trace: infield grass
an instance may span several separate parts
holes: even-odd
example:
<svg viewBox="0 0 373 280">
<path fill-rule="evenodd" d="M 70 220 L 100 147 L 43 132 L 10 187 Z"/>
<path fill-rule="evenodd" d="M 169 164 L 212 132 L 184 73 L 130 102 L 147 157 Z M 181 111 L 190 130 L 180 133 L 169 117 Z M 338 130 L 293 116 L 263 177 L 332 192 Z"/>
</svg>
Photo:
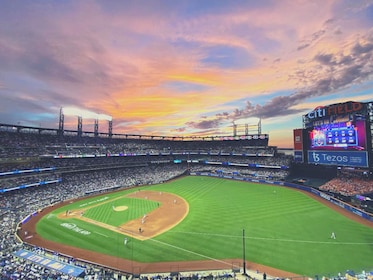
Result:
<svg viewBox="0 0 373 280">
<path fill-rule="evenodd" d="M 62 220 L 56 217 L 58 213 L 63 213 L 68 209 L 83 209 L 88 205 L 93 207 L 85 211 L 84 216 L 115 226 L 139 217 L 157 207 L 157 202 L 144 199 L 133 199 L 120 197 L 124 195 L 137 190 L 129 189 L 83 200 L 58 209 L 43 218 L 37 225 L 37 232 L 44 238 L 82 248 L 141 262 L 152 262 L 198 260 L 243 259 L 243 236 L 245 236 L 245 252 L 247 260 L 306 276 L 323 275 L 335 275 L 339 272 L 343 273 L 348 269 L 358 271 L 373 269 L 373 229 L 353 221 L 347 218 L 299 191 L 283 187 L 234 181 L 217 178 L 189 176 L 167 183 L 144 187 L 140 189 L 152 190 L 173 193 L 184 198 L 189 203 L 189 213 L 183 221 L 170 230 L 152 239 L 144 241 L 130 238 L 126 247 L 123 243 L 124 235 L 72 218 Z M 120 212 L 113 211 L 113 207 L 128 206 L 128 210 Z M 75 230 L 62 226 L 63 223 L 75 224 Z M 330 238 L 331 232 L 335 232 L 337 236 L 336 241 Z M 90 234 L 81 234 L 83 229 Z"/>
</svg>

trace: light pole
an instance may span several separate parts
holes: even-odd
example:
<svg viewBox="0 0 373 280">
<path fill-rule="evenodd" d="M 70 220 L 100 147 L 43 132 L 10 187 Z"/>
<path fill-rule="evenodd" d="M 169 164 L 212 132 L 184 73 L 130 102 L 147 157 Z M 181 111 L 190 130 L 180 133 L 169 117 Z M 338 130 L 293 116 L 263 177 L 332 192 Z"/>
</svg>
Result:
<svg viewBox="0 0 373 280">
<path fill-rule="evenodd" d="M 243 229 L 243 275 L 247 276 L 245 275 L 247 275 L 246 272 L 246 262 L 245 258 L 246 260 L 245 253 L 246 255 L 245 250 L 245 229 Z"/>
<path fill-rule="evenodd" d="M 133 256 L 134 258 L 133 254 L 134 240 L 134 238 L 132 238 L 133 243 L 132 241 L 131 244 L 131 271 L 132 275 L 134 275 L 134 271 Z"/>
</svg>

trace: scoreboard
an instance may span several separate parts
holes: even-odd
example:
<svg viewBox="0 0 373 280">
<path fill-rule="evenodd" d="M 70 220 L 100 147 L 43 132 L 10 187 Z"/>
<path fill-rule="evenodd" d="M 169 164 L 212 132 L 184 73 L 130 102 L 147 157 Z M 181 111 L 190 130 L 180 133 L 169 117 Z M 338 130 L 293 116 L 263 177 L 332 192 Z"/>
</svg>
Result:
<svg viewBox="0 0 373 280">
<path fill-rule="evenodd" d="M 371 149 L 371 133 L 370 114 L 367 103 L 355 102 L 350 101 L 348 102 L 317 107 L 312 111 L 303 116 L 304 129 L 294 129 L 294 161 L 312 164 L 320 164 L 341 166 L 362 167 L 369 167 L 369 153 Z"/>
<path fill-rule="evenodd" d="M 356 121 L 352 121 L 348 120 L 350 121 L 332 123 L 315 126 L 309 131 L 309 148 L 319 150 L 366 150 L 366 140 L 365 121 L 360 120 Z"/>
</svg>

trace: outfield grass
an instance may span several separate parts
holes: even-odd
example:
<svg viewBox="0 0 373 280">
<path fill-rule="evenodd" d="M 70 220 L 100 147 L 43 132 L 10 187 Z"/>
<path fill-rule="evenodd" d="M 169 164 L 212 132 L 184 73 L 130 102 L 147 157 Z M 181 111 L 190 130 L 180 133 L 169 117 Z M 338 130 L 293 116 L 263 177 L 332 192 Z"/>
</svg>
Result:
<svg viewBox="0 0 373 280">
<path fill-rule="evenodd" d="M 247 260 L 284 270 L 309 276 L 342 273 L 349 269 L 357 271 L 373 269 L 373 229 L 355 222 L 347 218 L 300 192 L 283 187 L 257 184 L 205 177 L 188 176 L 178 180 L 158 185 L 144 187 L 140 189 L 152 190 L 173 193 L 182 197 L 189 203 L 189 212 L 186 218 L 174 228 L 152 239 L 144 241 L 130 239 L 127 247 L 123 245 L 124 236 L 116 233 L 73 218 L 61 220 L 57 218 L 57 213 L 64 213 L 66 210 L 98 205 L 86 211 L 84 216 L 115 226 L 139 217 L 157 207 L 157 202 L 141 199 L 122 198 L 112 201 L 112 199 L 134 191 L 134 189 L 108 194 L 74 203 L 56 210 L 42 219 L 37 225 L 37 232 L 46 239 L 141 262 L 150 262 L 242 258 L 243 252 L 243 229 L 245 233 L 245 252 Z M 85 235 L 61 226 L 62 223 L 74 223 L 78 228 L 91 232 Z M 112 212 L 112 206 L 129 206 L 125 212 Z M 337 236 L 336 240 L 329 239 L 333 230 Z"/>
</svg>

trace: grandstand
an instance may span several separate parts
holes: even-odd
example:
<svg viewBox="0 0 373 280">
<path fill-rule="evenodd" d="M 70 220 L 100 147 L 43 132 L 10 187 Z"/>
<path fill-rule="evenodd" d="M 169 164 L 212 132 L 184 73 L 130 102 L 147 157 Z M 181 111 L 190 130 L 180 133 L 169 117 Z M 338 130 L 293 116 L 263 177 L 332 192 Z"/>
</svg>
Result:
<svg viewBox="0 0 373 280">
<path fill-rule="evenodd" d="M 0 124 L 0 183 L 1 253 L 0 275 L 5 279 L 47 279 L 59 279 L 66 276 L 66 272 L 51 269 L 42 265 L 36 265 L 14 255 L 14 252 L 25 249 L 52 257 L 54 252 L 47 252 L 42 248 L 37 248 L 27 245 L 27 240 L 18 240 L 16 233 L 18 223 L 31 214 L 57 202 L 84 197 L 93 193 L 107 192 L 115 189 L 161 183 L 189 173 L 205 173 L 235 178 L 285 182 L 289 180 L 293 183 L 303 175 L 299 169 L 299 164 L 294 165 L 293 157 L 282 153 L 275 147 L 268 145 L 269 135 L 259 134 L 230 137 L 217 137 L 193 139 L 158 137 L 144 137 L 140 135 L 117 135 L 111 138 L 108 133 L 103 136 L 97 133 L 61 133 L 60 129 L 48 129 Z M 320 183 L 312 185 L 311 180 L 298 183 L 322 190 L 365 211 L 371 211 L 370 205 L 365 204 L 360 200 L 352 199 L 359 195 L 370 197 L 373 192 L 370 178 L 361 178 L 360 174 L 351 179 L 351 185 L 355 184 L 355 180 L 368 180 L 368 186 L 349 192 L 331 187 L 340 174 L 321 176 Z M 96 264 L 78 262 L 68 257 L 58 255 L 59 260 L 81 268 L 85 277 L 90 276 L 103 279 L 118 279 L 135 276 L 125 271 L 115 271 Z"/>
</svg>

